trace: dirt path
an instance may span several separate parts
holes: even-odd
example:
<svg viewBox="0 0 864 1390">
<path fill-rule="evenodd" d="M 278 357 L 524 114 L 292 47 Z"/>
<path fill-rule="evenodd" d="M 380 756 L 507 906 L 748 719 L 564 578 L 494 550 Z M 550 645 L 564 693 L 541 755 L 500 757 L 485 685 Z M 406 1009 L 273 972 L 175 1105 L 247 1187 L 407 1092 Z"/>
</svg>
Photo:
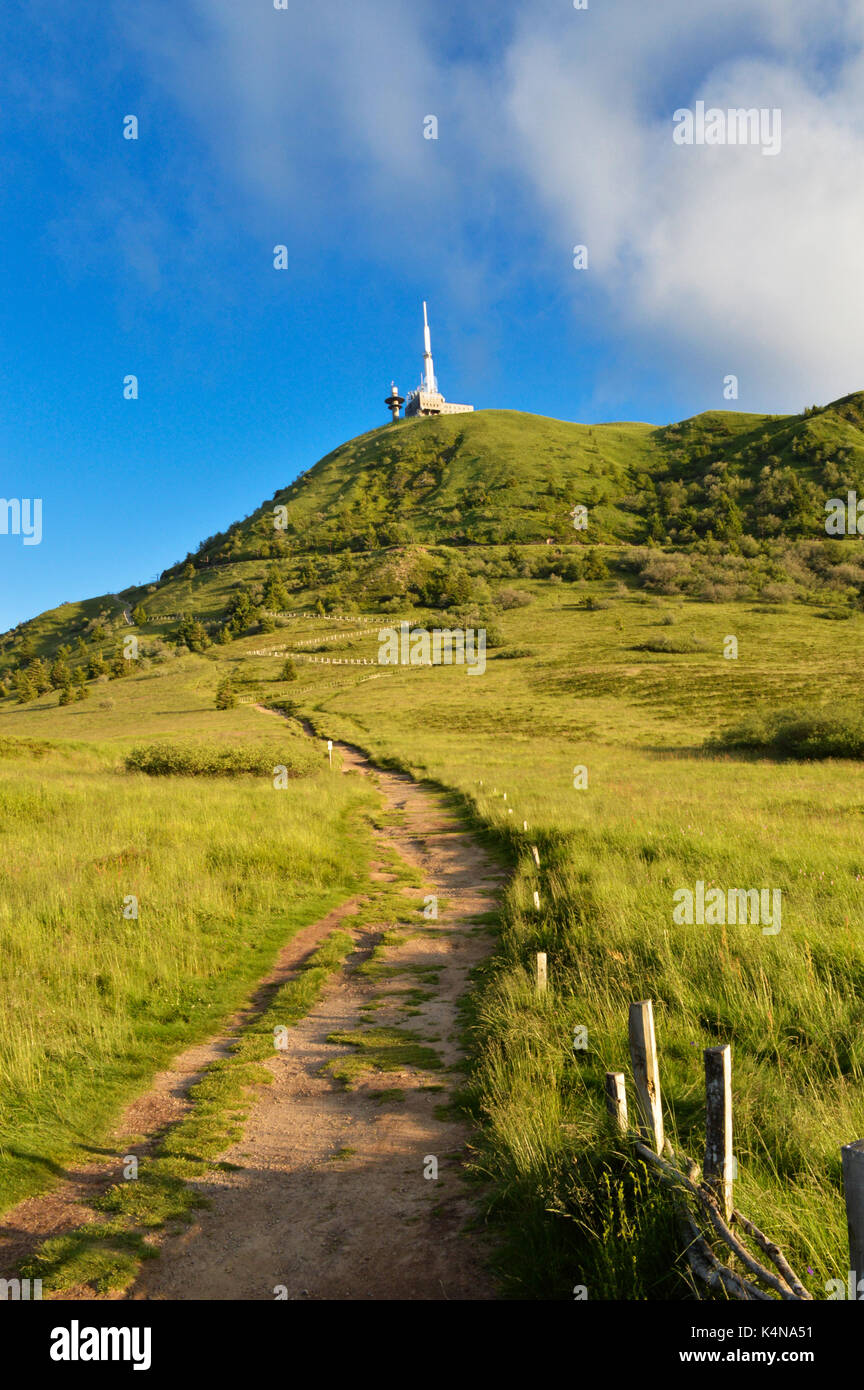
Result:
<svg viewBox="0 0 864 1390">
<path fill-rule="evenodd" d="M 14 1278 L 19 1262 L 31 1254 L 49 1237 L 61 1235 L 98 1218 L 90 1203 L 118 1181 L 123 1167 L 122 1155 L 134 1155 L 140 1159 L 152 1151 L 168 1128 L 185 1115 L 190 1107 L 188 1092 L 202 1077 L 210 1063 L 229 1052 L 231 1039 L 251 1015 L 263 1008 L 275 992 L 358 903 L 350 899 L 318 921 L 298 931 L 280 952 L 272 971 L 258 984 L 249 1003 L 229 1020 L 222 1035 L 188 1047 L 155 1076 L 149 1089 L 125 1109 L 105 1146 L 92 1148 L 92 1161 L 59 1170 L 62 1180 L 45 1192 L 21 1201 L 0 1217 L 0 1278 Z M 93 1295 L 78 1289 L 76 1296 L 88 1297 Z"/>
<path fill-rule="evenodd" d="M 442 796 L 400 774 L 375 772 L 386 805 L 400 812 L 400 825 L 380 832 L 383 842 L 421 871 L 427 886 L 417 896 L 417 933 L 409 928 L 375 957 L 387 970 L 377 979 L 358 972 L 387 923 L 356 929 L 357 949 L 306 1018 L 289 1030 L 288 1047 L 267 1061 L 275 1084 L 262 1089 L 249 1114 L 242 1139 L 220 1157 L 236 1167 L 196 1184 L 212 1203 L 190 1229 L 162 1241 L 162 1258 L 146 1265 L 128 1297 L 180 1300 L 294 1299 L 381 1300 L 490 1299 L 496 1295 L 484 1267 L 485 1243 L 482 1233 L 465 1231 L 475 1210 L 460 1167 L 467 1135 L 463 1123 L 445 1110 L 450 1091 L 461 1082 L 458 1007 L 472 969 L 489 950 L 488 928 L 472 919 L 490 910 L 504 874 L 447 811 Z M 435 1049 L 440 1070 L 425 1057 L 407 1059 L 396 1071 L 361 1073 L 346 1090 L 326 1068 L 335 1060 L 359 1056 L 355 1047 L 328 1041 L 329 1034 L 359 1031 L 364 1028 L 410 1028 L 420 1046 Z M 371 774 L 372 767 L 356 750 L 342 746 L 343 773 Z M 442 898 L 437 922 L 422 916 L 426 893 Z"/>
<path fill-rule="evenodd" d="M 241 1140 L 220 1157 L 235 1166 L 196 1184 L 212 1204 L 182 1234 L 157 1236 L 162 1259 L 147 1263 L 126 1297 L 137 1299 L 205 1300 L 316 1299 L 488 1299 L 496 1296 L 484 1263 L 487 1248 L 482 1232 L 468 1229 L 476 1210 L 461 1171 L 467 1129 L 446 1107 L 452 1091 L 462 1081 L 458 1007 L 472 968 L 489 952 L 489 927 L 475 919 L 492 909 L 504 874 L 446 808 L 445 797 L 403 775 L 375 770 L 357 750 L 339 745 L 343 774 L 373 775 L 396 823 L 378 832 L 384 862 L 395 853 L 420 872 L 425 886 L 407 891 L 406 906 L 418 923 L 393 931 L 386 920 L 358 927 L 342 921 L 359 906 L 353 899 L 301 931 L 283 948 L 273 969 L 219 1036 L 185 1050 L 122 1115 L 110 1144 L 93 1152 L 93 1162 L 70 1169 L 52 1190 L 22 1202 L 0 1219 L 0 1275 L 13 1277 L 19 1261 L 47 1239 L 99 1218 L 90 1203 L 120 1177 L 118 1153 L 145 1156 L 189 1107 L 188 1092 L 214 1060 L 229 1053 L 232 1039 L 336 927 L 348 925 L 357 947 L 306 1018 L 288 1030 L 288 1046 L 267 1062 L 275 1083 L 256 1092 Z M 396 1070 L 365 1070 L 350 1077 L 351 1090 L 333 1076 L 328 1064 L 360 1057 L 360 1049 L 327 1039 L 333 1034 L 361 1034 L 369 1027 L 389 1031 L 382 1044 L 404 1048 Z M 439 898 L 437 920 L 423 916 L 427 893 Z M 93 1289 L 76 1287 L 61 1298 L 93 1298 Z M 375 974 L 360 970 L 375 949 Z"/>
</svg>

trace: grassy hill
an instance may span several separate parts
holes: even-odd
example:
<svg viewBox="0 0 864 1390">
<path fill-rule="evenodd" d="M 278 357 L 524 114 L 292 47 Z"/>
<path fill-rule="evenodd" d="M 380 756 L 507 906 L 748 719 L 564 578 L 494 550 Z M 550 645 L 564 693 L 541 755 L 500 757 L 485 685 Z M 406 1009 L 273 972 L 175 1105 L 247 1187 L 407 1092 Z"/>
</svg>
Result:
<svg viewBox="0 0 864 1390">
<path fill-rule="evenodd" d="M 579 425 L 505 410 L 398 422 L 349 441 L 220 536 L 206 538 L 154 585 L 61 605 L 0 637 L 0 691 L 11 692 L 11 676 L 36 658 L 97 675 L 117 661 L 131 612 L 157 659 L 166 640 L 196 649 L 254 631 L 269 632 L 280 610 L 317 607 L 321 612 L 419 605 L 434 609 L 490 610 L 490 584 L 529 577 L 574 581 L 603 578 L 611 570 L 656 592 L 710 596 L 711 584 L 724 596 L 809 597 L 842 610 L 855 605 L 862 586 L 855 543 L 832 542 L 824 533 L 825 501 L 852 488 L 864 493 L 864 394 L 789 418 L 713 411 L 665 428 L 636 424 Z M 588 509 L 585 529 L 575 529 L 571 513 L 577 504 Z M 37 689 L 46 680 L 38 667 L 34 674 Z M 67 681 L 61 666 L 55 688 Z"/>
<path fill-rule="evenodd" d="M 462 1099 L 476 1123 L 476 1167 L 490 1183 L 489 1212 L 506 1233 L 501 1270 L 514 1296 L 568 1298 L 578 1282 L 595 1298 L 689 1297 L 668 1211 L 607 1134 L 602 1075 L 625 1064 L 627 1002 L 650 995 L 657 1011 L 668 1127 L 676 1145 L 697 1156 L 702 1132 L 700 1051 L 720 1041 L 733 1044 L 739 1207 L 792 1253 L 815 1297 L 847 1267 L 838 1149 L 864 1132 L 864 833 L 858 638 L 864 639 L 864 578 L 859 539 L 824 535 L 824 501 L 864 484 L 864 395 L 792 418 L 713 412 L 673 426 L 579 426 L 505 411 L 399 423 L 353 440 L 150 587 L 56 608 L 6 636 L 0 656 L 0 825 L 14 890 L 0 917 L 1 982 L 17 1013 L 0 1019 L 0 1055 L 15 1081 L 0 1117 L 0 1192 L 20 1194 L 60 1151 L 76 1115 L 100 1116 L 145 1073 L 148 1038 L 160 1056 L 207 1025 L 253 975 L 249 941 L 265 955 L 304 912 L 361 879 L 363 790 L 304 769 L 301 726 L 287 724 L 285 756 L 300 772 L 276 824 L 269 822 L 270 780 L 187 775 L 146 780 L 126 763 L 134 744 L 196 747 L 201 770 L 213 769 L 212 749 L 269 750 L 274 726 L 253 705 L 286 706 L 318 728 L 450 788 L 512 866 L 494 960 L 478 977 L 469 1012 L 475 1062 Z M 488 669 L 377 667 L 377 626 L 404 617 L 421 624 L 479 622 L 489 633 Z M 697 881 L 783 890 L 783 931 L 771 937 L 746 924 L 713 929 L 673 922 L 672 892 Z M 153 945 L 126 954 L 119 905 L 127 893 L 151 902 Z M 297 908 L 287 925 L 280 912 L 279 874 L 287 847 Z M 535 951 L 549 953 L 551 988 L 541 1005 L 531 983 Z M 575 532 L 568 512 L 579 502 L 590 510 L 587 530 Z M 57 1063 L 43 1055 L 47 1018 L 56 1032 Z M 587 1027 L 589 1049 L 574 1058 L 573 1028 Z M 274 530 L 272 508 L 283 503 L 286 530 Z"/>
</svg>

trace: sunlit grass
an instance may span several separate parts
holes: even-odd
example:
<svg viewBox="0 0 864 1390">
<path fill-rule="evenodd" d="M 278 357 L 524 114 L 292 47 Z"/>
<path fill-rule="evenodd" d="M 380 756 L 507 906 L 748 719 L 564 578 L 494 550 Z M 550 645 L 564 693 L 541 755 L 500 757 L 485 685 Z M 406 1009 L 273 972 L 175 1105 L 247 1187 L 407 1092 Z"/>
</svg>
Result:
<svg viewBox="0 0 864 1390">
<path fill-rule="evenodd" d="M 58 1163 L 92 1150 L 123 1098 L 135 1092 L 168 1056 L 214 1027 L 268 969 L 280 944 L 354 891 L 362 879 L 366 848 L 358 813 L 372 801 L 364 784 L 322 773 L 276 790 L 271 776 L 235 778 L 152 778 L 115 772 L 97 753 L 54 753 L 42 758 L 0 762 L 0 842 L 4 887 L 0 903 L 0 1202 L 6 1204 L 50 1178 Z"/>
</svg>

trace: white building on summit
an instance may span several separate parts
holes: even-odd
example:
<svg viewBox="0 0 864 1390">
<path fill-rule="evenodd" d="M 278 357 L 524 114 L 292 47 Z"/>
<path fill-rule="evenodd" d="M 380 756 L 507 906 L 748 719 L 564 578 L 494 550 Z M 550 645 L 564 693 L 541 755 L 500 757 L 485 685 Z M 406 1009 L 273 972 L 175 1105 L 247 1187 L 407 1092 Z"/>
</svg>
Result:
<svg viewBox="0 0 864 1390">
<path fill-rule="evenodd" d="M 430 333 L 427 315 L 427 306 L 425 301 L 423 305 L 424 321 L 424 359 L 423 378 L 419 387 L 409 393 L 405 407 L 405 418 L 416 416 L 463 413 L 473 411 L 474 407 L 470 405 L 447 402 L 438 389 L 438 385 L 434 373 Z M 394 421 L 399 418 L 399 408 L 403 401 L 394 386 L 386 404 L 390 407 Z"/>
</svg>

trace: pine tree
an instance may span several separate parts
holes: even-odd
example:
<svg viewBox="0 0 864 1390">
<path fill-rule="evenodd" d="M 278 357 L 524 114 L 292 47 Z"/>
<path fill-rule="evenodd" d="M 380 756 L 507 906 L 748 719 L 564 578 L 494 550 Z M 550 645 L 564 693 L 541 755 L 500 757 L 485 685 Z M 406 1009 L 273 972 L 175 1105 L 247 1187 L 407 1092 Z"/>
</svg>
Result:
<svg viewBox="0 0 864 1390">
<path fill-rule="evenodd" d="M 50 683 L 53 689 L 61 689 L 69 685 L 71 678 L 71 672 L 64 655 L 59 655 L 50 668 Z"/>
<path fill-rule="evenodd" d="M 236 707 L 237 703 L 237 695 L 231 683 L 230 678 L 226 677 L 220 684 L 217 690 L 215 698 L 215 707 L 218 709 L 228 709 Z"/>
<path fill-rule="evenodd" d="M 22 704 L 26 703 L 35 698 L 37 693 L 29 676 L 26 671 L 18 670 L 15 674 L 13 681 L 17 703 Z"/>
<path fill-rule="evenodd" d="M 47 693 L 52 687 L 52 683 L 47 669 L 41 658 L 37 658 L 29 664 L 28 673 L 37 694 Z"/>
<path fill-rule="evenodd" d="M 264 591 L 263 600 L 264 607 L 271 611 L 283 611 L 289 606 L 289 597 L 280 574 L 275 569 L 271 568 Z"/>
</svg>

